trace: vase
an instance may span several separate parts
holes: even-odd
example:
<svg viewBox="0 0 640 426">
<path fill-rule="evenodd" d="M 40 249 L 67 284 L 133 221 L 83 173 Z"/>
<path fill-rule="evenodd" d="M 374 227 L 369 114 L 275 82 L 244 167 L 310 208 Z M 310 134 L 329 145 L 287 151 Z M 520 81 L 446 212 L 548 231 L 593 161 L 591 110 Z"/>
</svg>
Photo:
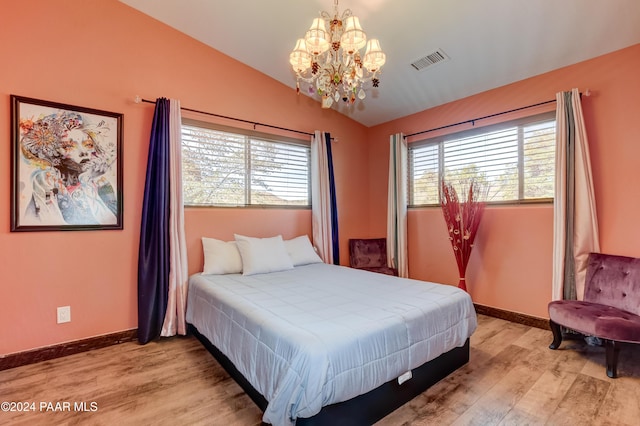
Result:
<svg viewBox="0 0 640 426">
<path fill-rule="evenodd" d="M 459 282 L 458 287 L 465 291 L 467 291 L 466 282 L 465 277 L 460 277 L 460 278 Z"/>
</svg>

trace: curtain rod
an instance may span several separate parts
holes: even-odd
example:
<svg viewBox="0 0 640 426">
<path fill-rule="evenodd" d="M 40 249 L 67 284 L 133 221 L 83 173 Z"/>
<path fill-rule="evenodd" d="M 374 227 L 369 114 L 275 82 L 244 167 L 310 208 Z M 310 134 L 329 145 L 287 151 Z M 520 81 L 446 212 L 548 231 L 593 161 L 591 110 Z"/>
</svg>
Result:
<svg viewBox="0 0 640 426">
<path fill-rule="evenodd" d="M 547 104 L 552 103 L 557 101 L 554 99 L 534 104 L 505 111 L 484 116 L 455 123 L 414 133 L 407 135 L 406 138 L 426 133 L 444 129 L 461 125 L 470 123 L 474 126 L 476 121 L 482 120 L 514 112 Z"/>
<path fill-rule="evenodd" d="M 556 99 L 553 99 L 526 106 L 513 109 L 476 118 L 456 123 L 443 126 L 422 131 L 406 135 L 406 138 L 426 133 L 444 129 L 470 123 L 474 126 L 476 121 L 482 120 L 518 111 L 539 106 L 551 103 L 556 102 Z M 591 94 L 588 88 L 585 93 L 587 97 Z M 582 93 L 580 93 L 580 97 L 582 97 Z"/>
<path fill-rule="evenodd" d="M 296 130 L 267 124 L 258 122 L 241 119 L 222 115 L 204 111 L 183 107 L 180 108 L 183 110 L 193 112 L 226 119 L 237 121 L 245 123 L 252 124 L 255 131 L 255 126 L 260 126 L 292 132 L 306 135 L 311 136 L 315 135 L 312 133 Z M 135 102 L 138 103 L 142 102 L 155 104 L 156 102 L 135 96 Z"/>
</svg>

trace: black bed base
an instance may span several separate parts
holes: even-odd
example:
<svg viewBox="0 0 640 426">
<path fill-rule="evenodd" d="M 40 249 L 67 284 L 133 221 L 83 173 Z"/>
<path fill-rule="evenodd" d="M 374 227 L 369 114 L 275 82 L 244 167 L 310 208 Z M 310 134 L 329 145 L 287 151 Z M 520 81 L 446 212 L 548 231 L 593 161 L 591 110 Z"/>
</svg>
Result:
<svg viewBox="0 0 640 426">
<path fill-rule="evenodd" d="M 319 413 L 309 418 L 297 418 L 296 426 L 343 426 L 371 425 L 389 414 L 465 364 L 469 361 L 469 338 L 464 345 L 453 349 L 411 371 L 413 378 L 400 385 L 394 379 L 367 393 L 343 402 L 323 407 Z M 266 408 L 268 402 L 242 375 L 228 358 L 221 352 L 204 336 L 193 326 L 189 325 L 191 331 L 230 375 L 242 388 L 263 412 Z"/>
</svg>

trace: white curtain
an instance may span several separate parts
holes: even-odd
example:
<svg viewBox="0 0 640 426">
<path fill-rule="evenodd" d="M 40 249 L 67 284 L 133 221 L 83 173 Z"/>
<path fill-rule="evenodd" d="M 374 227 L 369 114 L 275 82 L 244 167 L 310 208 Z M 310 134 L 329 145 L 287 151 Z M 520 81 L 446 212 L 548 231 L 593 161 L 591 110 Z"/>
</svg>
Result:
<svg viewBox="0 0 640 426">
<path fill-rule="evenodd" d="M 390 137 L 390 148 L 388 194 L 387 233 L 387 255 L 389 266 L 397 269 L 399 277 L 408 277 L 407 234 L 407 179 L 408 148 L 406 138 L 401 132 Z"/>
<path fill-rule="evenodd" d="M 160 336 L 172 336 L 178 334 L 186 335 L 186 307 L 188 272 L 187 255 L 184 227 L 184 215 L 182 187 L 181 130 L 181 116 L 180 101 L 171 99 L 170 104 L 169 144 L 170 156 L 170 203 L 169 226 L 170 256 L 169 289 L 167 308 Z"/>
<path fill-rule="evenodd" d="M 332 235 L 331 204 L 329 180 L 329 172 L 327 151 L 325 142 L 326 134 L 316 130 L 311 140 L 311 180 L 312 202 L 312 224 L 313 244 L 324 262 L 329 264 L 333 264 Z"/>
<path fill-rule="evenodd" d="M 599 252 L 599 239 L 596 210 L 588 143 L 578 88 L 568 92 L 559 92 L 556 96 L 557 103 L 556 118 L 556 177 L 554 201 L 554 232 L 552 294 L 553 300 L 583 300 L 587 258 L 590 252 Z"/>
</svg>

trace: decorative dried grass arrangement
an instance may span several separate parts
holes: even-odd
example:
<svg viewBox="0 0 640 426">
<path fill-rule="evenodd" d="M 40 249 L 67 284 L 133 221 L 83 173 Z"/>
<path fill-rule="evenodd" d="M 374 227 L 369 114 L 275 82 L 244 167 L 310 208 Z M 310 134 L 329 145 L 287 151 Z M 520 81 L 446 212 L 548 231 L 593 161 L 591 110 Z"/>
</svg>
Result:
<svg viewBox="0 0 640 426">
<path fill-rule="evenodd" d="M 468 192 L 466 200 L 460 201 L 456 191 L 452 184 L 442 181 L 440 201 L 448 231 L 458 268 L 460 279 L 458 287 L 467 291 L 465 276 L 466 270 L 476 234 L 485 208 L 485 202 L 480 200 L 485 195 L 481 184 L 473 178 L 468 183 Z"/>
</svg>

